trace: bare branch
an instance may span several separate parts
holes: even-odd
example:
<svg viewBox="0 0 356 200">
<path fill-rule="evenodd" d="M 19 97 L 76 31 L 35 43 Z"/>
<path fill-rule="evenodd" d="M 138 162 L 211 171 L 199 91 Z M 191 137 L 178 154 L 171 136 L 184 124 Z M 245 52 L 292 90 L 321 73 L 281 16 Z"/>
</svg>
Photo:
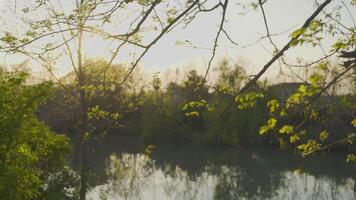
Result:
<svg viewBox="0 0 356 200">
<path fill-rule="evenodd" d="M 266 30 L 267 34 L 266 37 L 267 37 L 274 48 L 275 51 L 278 51 L 278 47 L 276 45 L 273 41 L 271 37 L 271 36 L 267 20 L 263 5 L 266 1 L 266 0 L 264 2 L 261 0 L 257 1 L 259 2 L 259 4 L 262 14 L 264 22 L 264 23 Z"/>
<path fill-rule="evenodd" d="M 275 61 L 283 55 L 285 51 L 287 51 L 290 47 L 292 42 L 296 41 L 300 36 L 300 34 L 299 33 L 296 37 L 292 37 L 288 43 L 274 56 L 272 58 L 269 62 L 267 62 L 257 75 L 255 75 L 253 79 L 243 87 L 240 91 L 240 93 L 242 93 L 257 82 L 257 81 L 267 70 Z M 327 0 L 317 8 L 314 12 L 305 22 L 302 26 L 301 29 L 303 29 L 307 28 L 310 24 L 319 14 L 329 3 L 330 5 L 331 0 Z"/>
<path fill-rule="evenodd" d="M 212 55 L 208 63 L 208 66 L 204 76 L 203 81 L 207 80 L 206 79 L 212 64 L 213 59 L 214 60 L 218 44 L 218 42 L 220 35 L 223 30 L 224 22 L 225 24 L 226 13 L 228 2 L 228 0 L 225 0 L 224 4 L 221 4 L 223 11 L 219 28 L 217 34 L 215 38 L 213 49 Z"/>
<path fill-rule="evenodd" d="M 303 65 L 295 65 L 288 63 L 283 59 L 281 59 L 283 64 L 286 64 L 284 65 L 292 67 L 297 68 L 304 68 L 309 67 L 322 61 L 327 59 L 328 58 L 332 56 L 336 53 L 337 53 L 336 51 L 332 51 L 332 52 L 316 60 Z"/>
<path fill-rule="evenodd" d="M 129 37 L 135 34 L 139 31 L 140 31 L 141 27 L 151 13 L 154 9 L 161 1 L 162 0 L 155 0 L 151 5 L 149 9 L 146 11 L 144 15 L 133 30 L 131 32 L 123 34 L 116 35 L 116 37 Z"/>
<path fill-rule="evenodd" d="M 4 47 L 0 48 L 0 51 L 6 52 L 11 51 L 18 51 L 19 49 L 28 45 L 43 38 L 53 35 L 64 32 L 77 30 L 77 28 L 69 28 L 71 29 L 67 29 L 46 33 L 35 38 L 31 40 L 14 47 Z"/>
<path fill-rule="evenodd" d="M 126 81 L 133 71 L 137 66 L 141 60 L 148 51 L 156 42 L 162 38 L 165 33 L 177 22 L 182 18 L 192 9 L 199 3 L 199 0 L 195 0 L 195 1 L 191 3 L 191 5 L 187 8 L 179 15 L 175 18 L 162 30 L 160 34 L 147 45 L 144 50 L 135 62 L 133 62 L 129 71 L 124 78 L 119 84 L 120 85 L 121 85 L 126 82 Z"/>
<path fill-rule="evenodd" d="M 222 31 L 228 40 L 233 44 L 237 46 L 239 46 L 239 44 L 233 40 L 224 28 L 223 27 Z"/>
<path fill-rule="evenodd" d="M 263 74 L 271 67 L 273 63 L 281 57 L 290 47 L 291 43 L 298 39 L 301 35 L 299 33 L 296 37 L 292 37 L 288 43 L 274 56 L 269 60 L 259 72 L 259 73 L 252 78 L 245 86 L 241 88 L 237 95 L 244 93 L 248 89 L 252 86 L 256 84 L 256 83 Z M 305 22 L 301 27 L 301 29 L 303 29 L 307 28 L 310 24 L 319 14 L 327 5 L 331 3 L 331 0 L 325 0 L 312 14 Z M 221 114 L 220 117 L 223 117 L 225 112 L 233 103 L 234 98 L 226 107 Z"/>
</svg>

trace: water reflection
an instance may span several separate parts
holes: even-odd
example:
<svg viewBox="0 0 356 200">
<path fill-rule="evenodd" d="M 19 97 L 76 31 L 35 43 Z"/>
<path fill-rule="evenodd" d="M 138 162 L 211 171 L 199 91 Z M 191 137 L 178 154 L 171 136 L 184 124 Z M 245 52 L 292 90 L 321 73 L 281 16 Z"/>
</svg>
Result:
<svg viewBox="0 0 356 200">
<path fill-rule="evenodd" d="M 273 170 L 263 165 L 257 166 L 261 160 L 250 165 L 252 166 L 208 164 L 202 169 L 193 173 L 178 166 L 166 163 L 158 163 L 143 154 L 129 154 L 125 153 L 120 155 L 112 155 L 109 159 L 106 170 L 106 182 L 93 188 L 89 194 L 89 199 L 96 200 L 96 199 L 117 200 L 125 199 L 134 200 L 138 199 L 153 200 L 161 199 L 174 200 L 205 200 L 214 199 L 218 200 L 241 199 L 271 199 L 275 200 L 296 199 L 355 199 L 355 180 L 349 177 L 345 177 L 338 180 L 331 176 L 318 176 L 303 172 L 291 170 Z"/>
<path fill-rule="evenodd" d="M 118 196 L 124 199 L 142 199 L 141 192 L 142 188 L 147 188 L 149 183 L 148 181 L 152 176 L 155 170 L 154 162 L 148 157 L 144 155 L 124 154 L 120 158 L 115 155 L 110 156 L 108 166 L 106 169 L 107 183 L 100 188 L 100 196 L 102 199 L 106 199 L 111 196 Z"/>
<path fill-rule="evenodd" d="M 313 200 L 328 199 L 355 199 L 354 187 L 355 183 L 354 179 L 348 178 L 344 179 L 340 184 L 336 184 L 334 180 L 328 177 L 324 177 L 316 178 L 313 176 L 305 173 L 301 173 L 285 172 L 282 178 L 283 182 L 281 187 L 275 189 L 275 195 L 272 199 L 309 199 Z"/>
</svg>

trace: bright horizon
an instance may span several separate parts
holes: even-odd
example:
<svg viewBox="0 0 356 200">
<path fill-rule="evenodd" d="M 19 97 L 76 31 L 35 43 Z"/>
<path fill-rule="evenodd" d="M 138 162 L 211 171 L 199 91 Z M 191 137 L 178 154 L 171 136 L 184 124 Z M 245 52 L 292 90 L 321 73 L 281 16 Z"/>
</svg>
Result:
<svg viewBox="0 0 356 200">
<path fill-rule="evenodd" d="M 149 51 L 140 64 L 141 68 L 153 72 L 160 71 L 162 72 L 170 68 L 173 69 L 177 67 L 186 67 L 193 63 L 195 68 L 199 69 L 204 72 L 211 55 L 211 51 L 220 19 L 221 11 L 216 11 L 207 15 L 203 14 L 199 16 L 185 30 L 178 27 L 166 35 L 154 46 Z M 267 35 L 260 10 L 243 9 L 234 2 L 230 2 L 235 6 L 230 5 L 227 14 L 227 21 L 224 27 L 230 36 L 239 46 L 234 45 L 222 34 L 219 40 L 217 54 L 213 63 L 213 66 L 217 64 L 221 58 L 227 58 L 232 61 L 243 64 L 248 74 L 252 75 L 258 72 L 267 61 L 272 57 L 271 53 L 273 49 L 267 38 L 249 47 L 244 47 L 256 41 L 259 37 Z M 271 2 L 267 2 L 264 6 L 269 27 L 271 34 L 284 33 L 272 38 L 280 50 L 289 39 L 292 32 L 299 28 L 314 10 L 313 2 L 309 0 L 276 0 Z M 327 38 L 322 42 L 326 49 L 318 48 L 314 48 L 309 45 L 299 46 L 290 49 L 286 54 L 286 60 L 291 63 L 295 63 L 296 58 L 301 58 L 307 62 L 314 61 L 329 51 L 328 47 L 332 41 L 331 38 Z M 108 49 L 110 45 L 110 41 L 106 41 L 97 37 L 92 37 L 88 36 L 84 41 L 85 56 L 87 59 L 98 58 L 103 58 L 107 60 L 111 57 Z M 0 8 L 1 12 L 0 16 L 5 26 L 13 26 L 10 19 L 7 23 L 6 20 L 17 15 L 21 10 L 21 5 L 16 5 L 16 12 L 13 4 L 6 0 L 0 0 L 7 3 L 0 4 Z M 61 76 L 66 74 L 72 70 L 67 57 L 60 59 L 56 66 L 56 75 Z M 2 64 L 7 66 L 13 64 L 20 63 L 27 58 L 19 55 L 12 55 L 1 53 Z M 132 57 L 131 53 L 135 52 L 135 48 L 124 48 L 122 53 L 114 61 L 114 63 L 129 63 Z M 343 7 L 341 11 L 344 18 L 340 19 L 344 24 L 349 25 L 354 24 L 352 13 L 356 13 L 356 8 L 352 7 L 350 13 Z M 281 69 L 276 63 L 262 78 L 275 79 Z M 177 45 L 175 42 L 187 40 L 196 48 L 185 45 Z M 34 71 L 42 71 L 42 69 L 34 64 Z M 289 68 L 281 68 L 285 72 L 290 73 Z M 329 10 L 335 6 L 331 4 L 325 10 Z M 241 3 L 249 2 L 250 1 L 245 0 Z M 243 10 L 245 14 L 240 14 Z"/>
</svg>

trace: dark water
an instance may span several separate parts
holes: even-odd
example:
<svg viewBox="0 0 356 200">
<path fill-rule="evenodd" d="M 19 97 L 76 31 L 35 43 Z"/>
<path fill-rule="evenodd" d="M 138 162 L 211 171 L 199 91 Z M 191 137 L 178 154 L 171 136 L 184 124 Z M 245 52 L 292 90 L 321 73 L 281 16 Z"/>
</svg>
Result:
<svg viewBox="0 0 356 200">
<path fill-rule="evenodd" d="M 325 155 L 321 154 L 305 160 L 300 159 L 292 154 L 275 150 L 255 149 L 223 149 L 186 146 L 179 146 L 165 145 L 156 147 L 150 156 L 145 155 L 135 148 L 126 148 L 129 153 L 125 153 L 125 149 L 120 149 L 105 158 L 105 162 L 97 160 L 94 169 L 98 172 L 88 197 L 93 200 L 100 199 L 116 200 L 121 199 L 171 200 L 207 200 L 214 199 L 218 200 L 241 199 L 343 199 L 356 199 L 355 187 L 356 173 L 354 166 L 345 162 L 344 154 L 332 153 Z M 106 163 L 100 166 L 99 163 Z"/>
</svg>

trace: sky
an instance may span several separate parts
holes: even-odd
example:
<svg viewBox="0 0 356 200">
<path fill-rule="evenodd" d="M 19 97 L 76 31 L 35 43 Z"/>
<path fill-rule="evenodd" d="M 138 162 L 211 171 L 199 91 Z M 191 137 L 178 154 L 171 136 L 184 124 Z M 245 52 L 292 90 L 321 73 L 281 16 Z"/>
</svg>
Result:
<svg viewBox="0 0 356 200">
<path fill-rule="evenodd" d="M 221 16 L 221 10 L 217 10 L 208 14 L 205 13 L 200 15 L 185 29 L 178 27 L 166 35 L 154 46 L 150 50 L 141 63 L 142 68 L 153 71 L 163 71 L 169 68 L 182 67 L 188 67 L 191 65 L 199 66 L 202 71 L 204 71 L 212 53 L 213 42 L 215 38 Z M 240 6 L 253 1 L 249 0 L 230 0 L 226 18 L 225 29 L 238 46 L 234 45 L 222 34 L 219 39 L 217 55 L 214 64 L 218 63 L 221 58 L 225 57 L 235 62 L 241 63 L 249 74 L 256 74 L 272 56 L 271 53 L 273 49 L 268 40 L 264 40 L 251 46 L 245 47 L 260 37 L 265 35 L 266 31 L 260 10 L 244 9 Z M 304 22 L 314 11 L 313 1 L 309 0 L 268 0 L 265 4 L 265 10 L 271 34 L 280 33 L 284 33 L 272 38 L 278 47 L 282 48 L 288 41 L 292 32 L 300 27 Z M 295 62 L 296 58 L 301 58 L 306 61 L 312 61 L 323 55 L 323 53 L 329 51 L 328 47 L 334 40 L 334 38 L 326 38 L 323 43 L 326 48 L 296 47 L 287 52 L 286 59 L 292 63 Z M 110 57 L 108 49 L 109 42 L 98 38 L 88 37 L 85 41 L 85 53 L 87 58 Z M 11 0 L 0 0 L 0 21 L 11 21 L 16 14 L 10 8 L 14 6 Z M 341 19 L 344 24 L 353 25 L 353 19 L 356 14 L 356 6 L 350 6 L 350 14 L 344 7 L 341 11 Z M 0 57 L 5 65 L 17 63 L 26 58 L 18 55 L 12 55 L 1 53 Z M 130 62 L 132 58 L 131 53 L 136 50 L 130 47 L 123 50 L 123 52 L 114 62 Z M 70 71 L 68 60 L 64 59 L 57 63 L 57 75 L 63 75 Z M 280 70 L 285 70 L 276 65 L 269 70 L 266 77 L 275 77 Z M 332 4 L 327 7 L 328 10 L 340 4 L 345 0 L 335 0 Z M 192 45 L 177 45 L 176 41 L 189 40 Z M 5 27 L 15 25 L 8 22 Z M 113 29 L 117 28 L 113 25 Z"/>
</svg>

